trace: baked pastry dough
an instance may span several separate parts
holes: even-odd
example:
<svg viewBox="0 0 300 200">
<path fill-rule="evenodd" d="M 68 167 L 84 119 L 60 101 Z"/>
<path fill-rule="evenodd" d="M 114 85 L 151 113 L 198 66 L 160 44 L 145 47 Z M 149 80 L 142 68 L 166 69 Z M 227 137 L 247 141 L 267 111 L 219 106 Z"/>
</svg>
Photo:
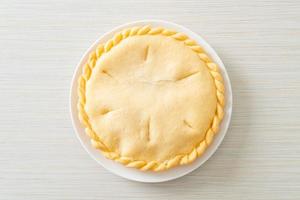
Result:
<svg viewBox="0 0 300 200">
<path fill-rule="evenodd" d="M 153 28 L 149 26 L 129 28 L 118 33 L 110 40 L 104 44 L 100 44 L 95 51 L 91 53 L 88 61 L 84 67 L 83 72 L 79 79 L 78 93 L 79 97 L 78 102 L 79 117 L 87 133 L 90 137 L 92 145 L 99 150 L 108 158 L 130 167 L 134 167 L 143 170 L 159 171 L 168 169 L 174 166 L 190 163 L 203 154 L 217 132 L 220 122 L 223 118 L 224 96 L 224 87 L 222 78 L 217 66 L 204 52 L 200 46 L 183 34 L 162 28 Z"/>
</svg>

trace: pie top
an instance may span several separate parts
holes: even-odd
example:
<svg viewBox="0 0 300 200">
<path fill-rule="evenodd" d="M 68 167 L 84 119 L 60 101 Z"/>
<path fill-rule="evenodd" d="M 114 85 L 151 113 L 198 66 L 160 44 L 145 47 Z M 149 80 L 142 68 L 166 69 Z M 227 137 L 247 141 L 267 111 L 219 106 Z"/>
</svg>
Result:
<svg viewBox="0 0 300 200">
<path fill-rule="evenodd" d="M 104 45 L 99 45 L 96 51 L 92 53 L 82 75 L 79 80 L 79 101 L 78 106 L 80 119 L 86 128 L 86 132 L 91 138 L 93 146 L 101 150 L 105 156 L 127 166 L 141 169 L 158 171 L 167 169 L 177 165 L 189 163 L 202 154 L 211 142 L 223 116 L 224 96 L 224 88 L 221 76 L 216 66 L 196 43 L 189 39 L 185 35 L 161 28 L 152 28 L 146 26 L 131 28 L 119 33 Z"/>
</svg>

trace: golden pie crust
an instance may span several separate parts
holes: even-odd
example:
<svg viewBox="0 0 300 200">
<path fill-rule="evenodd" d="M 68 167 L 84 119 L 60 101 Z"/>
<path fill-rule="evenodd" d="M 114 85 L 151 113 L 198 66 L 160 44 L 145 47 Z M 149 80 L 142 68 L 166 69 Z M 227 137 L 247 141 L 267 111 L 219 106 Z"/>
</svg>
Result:
<svg viewBox="0 0 300 200">
<path fill-rule="evenodd" d="M 223 80 L 217 66 L 197 43 L 181 33 L 159 27 L 153 28 L 148 26 L 125 29 L 118 33 L 111 39 L 104 44 L 100 44 L 90 56 L 79 79 L 78 94 L 78 111 L 80 120 L 84 126 L 93 146 L 98 149 L 108 158 L 114 160 L 127 166 L 145 170 L 159 171 L 168 169 L 175 166 L 190 163 L 203 154 L 217 132 L 224 113 L 224 89 Z"/>
</svg>

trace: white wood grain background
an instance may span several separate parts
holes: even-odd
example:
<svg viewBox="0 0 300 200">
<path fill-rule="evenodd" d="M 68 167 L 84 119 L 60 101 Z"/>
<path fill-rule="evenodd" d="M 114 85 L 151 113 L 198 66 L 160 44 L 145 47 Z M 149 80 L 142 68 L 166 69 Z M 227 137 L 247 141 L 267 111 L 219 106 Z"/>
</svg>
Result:
<svg viewBox="0 0 300 200">
<path fill-rule="evenodd" d="M 99 1 L 76 1 L 70 0 L 42 1 L 38 0 L 22 1 L 0 1 L 0 199 L 81 199 L 248 199 L 300 199 L 300 2 L 296 0 L 261 0 L 243 1 L 238 0 L 166 1 L 155 0 L 149 1 L 117 1 L 111 0 Z M 225 139 L 218 151 L 205 165 L 187 176 L 174 181 L 158 184 L 143 184 L 129 181 L 109 173 L 88 156 L 77 140 L 71 125 L 68 107 L 68 99 L 71 77 L 77 63 L 84 52 L 101 34 L 125 22 L 147 18 L 164 19 L 181 24 L 202 35 L 217 51 L 225 63 L 232 82 L 234 94 L 234 111 L 231 126 Z"/>
</svg>

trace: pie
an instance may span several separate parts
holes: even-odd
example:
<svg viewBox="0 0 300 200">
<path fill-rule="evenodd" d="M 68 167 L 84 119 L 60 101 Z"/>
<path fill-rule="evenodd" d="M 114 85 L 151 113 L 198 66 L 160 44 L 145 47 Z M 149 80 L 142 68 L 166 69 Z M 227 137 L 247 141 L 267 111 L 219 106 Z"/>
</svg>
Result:
<svg viewBox="0 0 300 200">
<path fill-rule="evenodd" d="M 144 26 L 128 28 L 116 34 L 104 44 L 100 44 L 90 55 L 88 60 L 78 81 L 78 109 L 79 117 L 93 146 L 101 151 L 104 156 L 128 167 L 132 167 L 142 170 L 161 171 L 176 166 L 190 163 L 203 154 L 212 141 L 219 128 L 220 123 L 224 114 L 224 89 L 223 80 L 217 66 L 197 43 L 183 34 L 167 29 L 159 27 Z"/>
</svg>

